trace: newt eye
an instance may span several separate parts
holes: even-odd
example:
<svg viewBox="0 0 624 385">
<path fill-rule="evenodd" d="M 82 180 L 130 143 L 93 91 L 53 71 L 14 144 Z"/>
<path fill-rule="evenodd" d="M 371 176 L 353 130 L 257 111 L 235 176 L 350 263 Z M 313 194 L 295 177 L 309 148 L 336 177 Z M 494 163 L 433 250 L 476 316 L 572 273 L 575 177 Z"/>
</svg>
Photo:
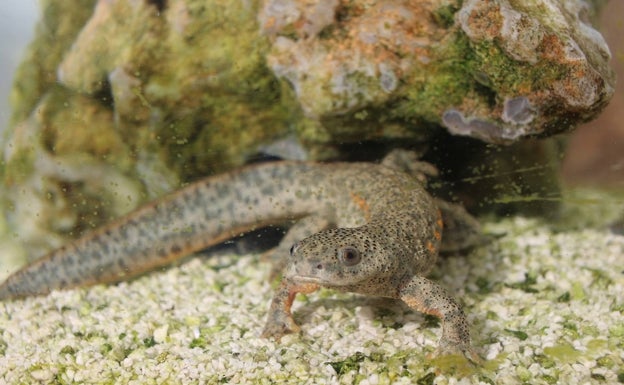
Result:
<svg viewBox="0 0 624 385">
<path fill-rule="evenodd" d="M 339 257 L 342 263 L 346 266 L 353 266 L 359 263 L 361 259 L 360 252 L 354 247 L 349 246 L 342 248 L 339 252 Z"/>
</svg>

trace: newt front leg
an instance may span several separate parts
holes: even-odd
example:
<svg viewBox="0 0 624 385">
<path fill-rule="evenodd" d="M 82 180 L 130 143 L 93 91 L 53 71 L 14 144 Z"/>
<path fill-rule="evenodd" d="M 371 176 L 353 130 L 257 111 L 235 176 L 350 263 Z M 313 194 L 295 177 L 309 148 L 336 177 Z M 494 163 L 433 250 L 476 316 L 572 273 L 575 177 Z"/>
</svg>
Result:
<svg viewBox="0 0 624 385">
<path fill-rule="evenodd" d="M 399 294 L 399 298 L 411 308 L 423 313 L 435 316 L 441 319 L 442 327 L 442 334 L 435 355 L 452 354 L 459 354 L 463 355 L 474 362 L 479 362 L 480 358 L 473 350 L 470 344 L 470 337 L 469 326 L 464 313 L 461 307 L 441 286 L 434 282 L 423 277 L 415 276 L 404 286 L 400 288 Z"/>
<path fill-rule="evenodd" d="M 281 282 L 274 295 L 269 311 L 266 324 L 261 337 L 277 339 L 278 340 L 286 334 L 299 332 L 300 328 L 295 322 L 292 316 L 291 309 L 294 300 L 297 293 L 307 294 L 315 291 L 319 288 L 319 284 L 309 283 L 298 283 L 292 280 L 284 278 Z"/>
</svg>

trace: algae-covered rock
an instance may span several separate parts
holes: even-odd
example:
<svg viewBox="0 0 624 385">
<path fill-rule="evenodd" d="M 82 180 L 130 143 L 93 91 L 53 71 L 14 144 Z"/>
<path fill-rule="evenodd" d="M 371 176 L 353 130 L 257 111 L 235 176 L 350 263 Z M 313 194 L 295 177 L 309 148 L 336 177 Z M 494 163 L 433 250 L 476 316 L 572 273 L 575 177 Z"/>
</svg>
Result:
<svg viewBox="0 0 624 385">
<path fill-rule="evenodd" d="M 507 0 L 472 1 L 270 0 L 259 1 L 201 0 L 148 1 L 144 0 L 44 1 L 36 36 L 16 77 L 12 95 L 13 115 L 4 146 L 3 199 L 9 226 L 37 254 L 193 179 L 237 166 L 278 139 L 291 137 L 303 144 L 310 159 L 346 158 L 344 151 L 352 142 L 373 144 L 356 150 L 358 159 L 373 158 L 364 148 L 379 148 L 430 142 L 446 127 L 454 134 L 470 136 L 496 144 L 561 132 L 597 114 L 612 94 L 613 76 L 606 64 L 609 53 L 600 35 L 586 21 L 592 10 L 582 1 L 545 0 L 526 2 Z M 521 146 L 521 157 L 508 167 L 522 169 L 544 159 Z M 552 184 L 549 173 L 521 192 L 536 191 Z M 469 156 L 470 163 L 485 161 L 495 165 L 498 161 L 485 154 Z M 433 152 L 444 152 L 450 143 L 443 141 L 431 146 Z M 491 167 L 503 173 L 514 171 Z"/>
<path fill-rule="evenodd" d="M 17 240 L 26 245 L 31 255 L 38 255 L 52 247 L 58 247 L 67 241 L 67 237 L 75 237 L 127 212 L 143 200 L 144 190 L 135 174 L 131 151 L 114 127 L 112 112 L 91 98 L 70 92 L 61 87 L 51 87 L 43 98 L 36 106 L 31 116 L 15 127 L 12 137 L 7 143 L 4 158 L 7 165 L 4 171 L 5 185 L 3 196 L 9 203 L 5 213 Z M 84 127 L 90 127 L 97 135 L 91 133 Z"/>
<path fill-rule="evenodd" d="M 256 21 L 257 3 L 249 2 L 236 5 L 228 1 L 177 1 L 157 2 L 115 0 L 74 3 L 42 2 L 43 16 L 24 63 L 17 75 L 13 96 L 14 113 L 4 148 L 3 195 L 9 227 L 34 256 L 130 210 L 143 202 L 175 189 L 180 183 L 241 164 L 258 146 L 286 133 L 293 103 L 279 101 L 282 87 L 266 66 L 264 56 L 268 44 L 259 33 Z M 54 26 L 52 38 L 45 33 L 47 26 Z"/>
<path fill-rule="evenodd" d="M 558 133 L 595 116 L 609 100 L 613 92 L 614 75 L 608 66 L 609 50 L 601 35 L 587 23 L 590 10 L 583 1 L 542 0 L 529 2 L 505 0 L 427 1 L 361 1 L 339 2 L 335 0 L 300 1 L 272 0 L 265 3 L 260 15 L 263 30 L 273 41 L 267 61 L 277 76 L 291 82 L 305 115 L 322 120 L 337 139 L 352 140 L 359 137 L 386 137 L 386 122 L 400 123 L 404 130 L 400 135 L 423 130 L 423 123 L 441 123 L 454 134 L 471 136 L 491 143 L 506 143 L 523 137 Z M 371 110 L 384 109 L 379 127 L 360 124 L 355 117 Z"/>
<path fill-rule="evenodd" d="M 593 118 L 607 104 L 614 92 L 614 75 L 608 64 L 611 55 L 608 47 L 601 34 L 589 25 L 587 4 L 581 1 L 553 1 L 531 2 L 502 0 L 498 1 L 466 0 L 455 18 L 469 40 L 475 56 L 473 74 L 486 89 L 494 92 L 495 102 L 488 105 L 488 100 L 481 95 L 482 105 L 474 105 L 474 101 L 464 99 L 461 105 L 447 109 L 443 115 L 443 123 L 454 133 L 476 137 L 490 142 L 511 141 L 523 136 L 538 135 L 549 135 L 565 131 L 581 122 Z"/>
<path fill-rule="evenodd" d="M 69 0 L 63 1 L 43 0 L 39 2 L 42 13 L 41 21 L 37 25 L 34 39 L 26 53 L 22 63 L 16 71 L 15 77 L 10 97 L 12 106 L 11 125 L 15 125 L 28 117 L 44 93 L 57 82 L 57 68 L 64 55 L 69 48 L 84 24 L 91 15 L 96 0 Z"/>
<path fill-rule="evenodd" d="M 256 24 L 257 5 L 253 2 L 235 3 L 220 0 L 206 1 L 182 0 L 161 3 L 118 1 L 99 1 L 93 13 L 59 67 L 59 81 L 70 89 L 90 94 L 105 93 L 112 95 L 112 107 L 118 130 L 140 152 L 146 147 L 161 147 L 164 160 L 183 181 L 240 164 L 257 145 L 286 132 L 286 122 L 289 115 L 287 103 L 280 103 L 280 87 L 266 67 L 264 57 L 267 45 Z"/>
</svg>

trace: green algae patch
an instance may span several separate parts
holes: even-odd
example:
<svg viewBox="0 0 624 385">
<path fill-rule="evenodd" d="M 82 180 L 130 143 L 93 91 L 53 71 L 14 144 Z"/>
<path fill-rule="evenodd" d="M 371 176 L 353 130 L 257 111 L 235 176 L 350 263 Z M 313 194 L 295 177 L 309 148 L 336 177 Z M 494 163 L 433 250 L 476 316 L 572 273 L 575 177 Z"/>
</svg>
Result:
<svg viewBox="0 0 624 385">
<path fill-rule="evenodd" d="M 352 371 L 357 371 L 365 360 L 370 358 L 366 355 L 360 352 L 356 352 L 355 354 L 344 359 L 345 360 L 337 361 L 326 362 L 326 364 L 330 365 L 339 376 L 340 376 Z"/>
<path fill-rule="evenodd" d="M 391 112 L 394 116 L 409 117 L 415 121 L 441 123 L 442 114 L 450 106 L 460 105 L 466 96 L 481 98 L 478 94 L 478 85 L 473 76 L 475 64 L 475 55 L 469 44 L 469 40 L 463 35 L 458 32 L 449 36 L 443 45 L 435 46 L 432 50 L 432 57 L 436 65 L 427 64 L 415 69 L 408 75 L 410 87 L 406 87 L 404 99 L 399 97 L 395 112 Z M 419 127 L 414 125 L 412 131 Z"/>
<path fill-rule="evenodd" d="M 462 355 L 454 354 L 450 354 L 431 358 L 431 365 L 445 374 L 460 377 L 465 377 L 474 375 L 480 372 L 480 368 L 478 364 L 475 364 Z"/>
<path fill-rule="evenodd" d="M 575 349 L 572 345 L 566 344 L 560 344 L 550 347 L 545 347 L 543 350 L 545 355 L 549 356 L 558 361 L 566 363 L 573 362 L 583 354 Z"/>
</svg>

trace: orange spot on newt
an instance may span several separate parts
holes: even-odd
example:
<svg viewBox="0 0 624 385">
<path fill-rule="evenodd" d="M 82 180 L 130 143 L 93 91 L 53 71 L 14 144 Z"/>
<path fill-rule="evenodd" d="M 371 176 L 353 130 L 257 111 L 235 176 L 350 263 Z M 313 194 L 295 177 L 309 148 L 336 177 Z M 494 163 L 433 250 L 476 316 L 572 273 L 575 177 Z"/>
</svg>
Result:
<svg viewBox="0 0 624 385">
<path fill-rule="evenodd" d="M 442 230 L 444 226 L 440 210 L 437 211 L 437 216 L 436 225 L 437 229 L 435 230 L 434 231 L 434 236 L 437 241 L 441 240 L 442 234 Z"/>
<path fill-rule="evenodd" d="M 351 192 L 350 195 L 353 201 L 358 207 L 358 208 L 364 212 L 364 217 L 365 215 L 366 220 L 370 220 L 370 207 L 368 203 L 364 198 L 359 195 L 355 193 Z"/>
<path fill-rule="evenodd" d="M 428 241 L 426 245 L 427 248 L 430 253 L 436 253 L 437 250 L 434 244 Z"/>
<path fill-rule="evenodd" d="M 440 310 L 435 308 L 427 307 L 422 299 L 415 296 L 407 296 L 401 298 L 409 307 L 417 310 L 423 313 L 435 316 L 442 319 L 442 314 Z"/>
<path fill-rule="evenodd" d="M 288 295 L 287 299 L 284 303 L 283 309 L 286 313 L 290 313 L 290 310 L 295 298 L 298 293 L 307 294 L 311 293 L 319 289 L 319 285 L 312 283 L 298 283 L 300 284 L 289 282 L 288 289 Z"/>
</svg>

